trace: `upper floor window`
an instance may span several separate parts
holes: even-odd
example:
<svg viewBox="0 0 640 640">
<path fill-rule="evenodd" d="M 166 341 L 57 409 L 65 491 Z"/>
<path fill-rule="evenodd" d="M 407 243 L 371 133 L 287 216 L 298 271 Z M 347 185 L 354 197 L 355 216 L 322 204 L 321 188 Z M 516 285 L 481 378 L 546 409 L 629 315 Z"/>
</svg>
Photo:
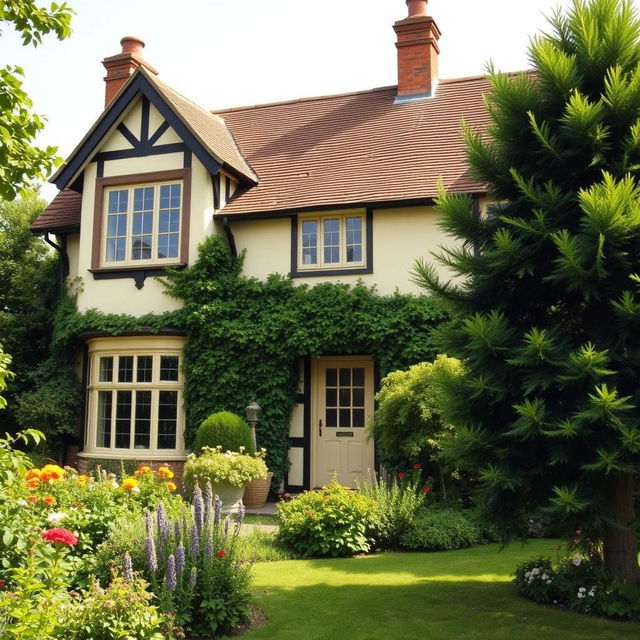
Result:
<svg viewBox="0 0 640 640">
<path fill-rule="evenodd" d="M 190 171 L 185 169 L 124 176 L 117 176 L 97 179 L 93 247 L 92 270 L 98 272 L 116 269 L 147 268 L 154 265 L 175 265 L 186 262 L 188 246 L 188 217 L 190 205 Z"/>
<path fill-rule="evenodd" d="M 162 184 L 109 189 L 106 193 L 105 250 L 105 263 L 139 264 L 145 261 L 157 262 L 177 259 L 179 255 L 180 241 L 180 226 L 182 203 L 182 183 Z"/>
<path fill-rule="evenodd" d="M 367 244 L 371 236 L 366 232 L 371 222 L 370 218 L 362 213 L 344 213 L 310 216 L 300 216 L 297 221 L 297 264 L 293 274 L 304 275 L 300 272 L 330 270 L 359 270 L 367 268 Z"/>
</svg>

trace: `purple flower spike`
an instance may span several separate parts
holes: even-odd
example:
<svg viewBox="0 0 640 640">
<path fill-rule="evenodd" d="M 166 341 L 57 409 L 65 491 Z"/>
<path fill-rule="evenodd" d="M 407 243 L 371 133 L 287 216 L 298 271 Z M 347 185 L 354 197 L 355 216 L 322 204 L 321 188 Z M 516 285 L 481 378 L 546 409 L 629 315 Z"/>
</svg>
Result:
<svg viewBox="0 0 640 640">
<path fill-rule="evenodd" d="M 189 580 L 189 584 L 192 588 L 196 585 L 197 577 L 197 569 L 196 567 L 192 567 L 190 574 Z"/>
<path fill-rule="evenodd" d="M 221 520 L 222 506 L 222 502 L 217 495 L 214 502 L 214 524 L 216 527 L 219 526 Z"/>
<path fill-rule="evenodd" d="M 210 521 L 211 516 L 213 507 L 213 495 L 211 483 L 208 479 L 206 484 L 203 496 L 204 506 L 204 522 L 208 524 Z"/>
<path fill-rule="evenodd" d="M 195 557 L 200 554 L 199 535 L 198 530 L 195 524 L 192 523 L 190 533 L 190 547 L 191 555 Z"/>
<path fill-rule="evenodd" d="M 185 567 L 185 549 L 182 545 L 177 548 L 176 553 L 176 571 L 178 575 L 182 575 Z"/>
<path fill-rule="evenodd" d="M 213 536 L 211 533 L 208 537 L 207 541 L 206 550 L 206 555 L 208 559 L 212 559 L 213 557 Z"/>
<path fill-rule="evenodd" d="M 133 572 L 132 561 L 130 556 L 128 552 L 124 554 L 123 565 L 123 571 L 124 577 L 127 582 L 133 582 Z"/>
<path fill-rule="evenodd" d="M 155 573 L 158 569 L 156 553 L 154 542 L 152 537 L 147 537 L 146 542 L 146 550 L 147 566 L 150 573 Z"/>
<path fill-rule="evenodd" d="M 178 521 L 174 521 L 174 535 L 176 542 L 180 542 L 181 538 L 181 531 L 180 524 Z"/>
<path fill-rule="evenodd" d="M 176 566 L 175 558 L 173 554 L 170 554 L 167 560 L 167 566 L 166 583 L 167 587 L 171 590 L 175 589 L 177 585 Z"/>
<path fill-rule="evenodd" d="M 163 539 L 164 541 L 169 537 L 170 533 L 169 526 L 164 507 L 162 503 L 159 503 L 157 509 L 157 517 L 158 531 Z"/>
<path fill-rule="evenodd" d="M 146 529 L 147 535 L 152 536 L 154 527 L 153 513 L 149 511 L 147 511 L 145 516 L 146 524 Z"/>
<path fill-rule="evenodd" d="M 204 520 L 204 512 L 203 514 L 204 506 L 201 488 L 196 487 L 193 498 L 194 520 L 199 532 L 203 528 Z"/>
</svg>

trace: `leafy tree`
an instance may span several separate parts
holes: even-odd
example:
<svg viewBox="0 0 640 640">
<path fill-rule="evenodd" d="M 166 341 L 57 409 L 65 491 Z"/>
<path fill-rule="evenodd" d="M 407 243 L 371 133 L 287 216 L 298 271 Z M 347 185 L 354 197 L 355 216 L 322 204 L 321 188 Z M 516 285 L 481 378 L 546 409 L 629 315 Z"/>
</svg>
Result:
<svg viewBox="0 0 640 640">
<path fill-rule="evenodd" d="M 383 465 L 390 471 L 401 471 L 411 467 L 413 463 L 419 462 L 425 464 L 440 457 L 442 441 L 451 427 L 443 422 L 438 409 L 438 387 L 435 381 L 444 373 L 449 377 L 455 377 L 462 374 L 462 364 L 457 360 L 440 354 L 434 362 L 423 362 L 410 367 L 406 370 L 400 370 L 389 373 L 381 382 L 381 388 L 376 398 L 379 403 L 368 431 L 376 442 Z"/>
<path fill-rule="evenodd" d="M 34 192 L 29 192 L 23 199 L 10 202 L 0 202 L 0 291 L 0 340 L 13 358 L 13 369 L 16 376 L 9 386 L 10 408 L 0 415 L 0 422 L 5 430 L 12 430 L 15 422 L 15 411 L 18 405 L 14 397 L 32 387 L 32 375 L 37 366 L 48 357 L 52 326 L 52 310 L 57 295 L 55 274 L 57 259 L 42 241 L 31 233 L 29 227 L 45 206 L 45 202 L 39 199 Z"/>
<path fill-rule="evenodd" d="M 423 262 L 416 265 L 416 278 L 447 304 L 458 320 L 441 334 L 447 351 L 463 359 L 469 375 L 444 382 L 441 411 L 459 430 L 455 453 L 459 459 L 480 469 L 487 516 L 502 527 L 504 538 L 525 533 L 528 515 L 540 508 L 567 527 L 567 534 L 581 528 L 587 538 L 601 542 L 605 566 L 630 584 L 640 584 L 635 496 L 640 468 L 640 195 L 640 21 L 629 0 L 575 0 L 567 11 L 557 10 L 550 19 L 550 32 L 534 38 L 529 51 L 534 72 L 505 76 L 490 70 L 491 89 L 486 99 L 491 123 L 485 134 L 466 129 L 469 162 L 475 178 L 488 185 L 494 204 L 479 216 L 467 196 L 440 195 L 441 227 L 459 241 L 453 248 L 442 249 L 437 258 L 462 278 L 446 283 L 438 280 L 433 268 Z"/>
<path fill-rule="evenodd" d="M 20 66 L 7 66 L 0 68 L 0 198 L 11 200 L 34 179 L 44 179 L 58 161 L 55 157 L 56 147 L 38 148 L 32 145 L 35 137 L 44 126 L 43 118 L 31 111 L 32 102 L 22 87 L 23 70 Z M 60 4 L 52 3 L 49 9 L 39 7 L 34 0 L 0 0 L 0 23 L 12 25 L 20 34 L 24 44 L 41 45 L 43 35 L 53 32 L 61 40 L 71 35 L 70 23 L 72 11 L 64 2 Z"/>
</svg>

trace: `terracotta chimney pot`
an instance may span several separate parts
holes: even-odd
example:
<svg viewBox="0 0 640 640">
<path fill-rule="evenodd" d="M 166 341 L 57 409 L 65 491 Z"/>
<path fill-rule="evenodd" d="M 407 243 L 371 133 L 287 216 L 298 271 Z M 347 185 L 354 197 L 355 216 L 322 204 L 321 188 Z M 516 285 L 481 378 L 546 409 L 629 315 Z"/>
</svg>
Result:
<svg viewBox="0 0 640 640">
<path fill-rule="evenodd" d="M 120 40 L 121 48 L 121 53 L 105 58 L 102 62 L 107 72 L 104 78 L 105 82 L 105 106 L 108 105 L 138 67 L 143 66 L 150 72 L 157 75 L 157 71 L 143 58 L 142 53 L 145 44 L 140 38 L 132 36 L 125 36 Z"/>
<path fill-rule="evenodd" d="M 419 16 L 427 16 L 427 4 L 428 0 L 407 0 L 408 10 L 408 17 Z"/>
</svg>

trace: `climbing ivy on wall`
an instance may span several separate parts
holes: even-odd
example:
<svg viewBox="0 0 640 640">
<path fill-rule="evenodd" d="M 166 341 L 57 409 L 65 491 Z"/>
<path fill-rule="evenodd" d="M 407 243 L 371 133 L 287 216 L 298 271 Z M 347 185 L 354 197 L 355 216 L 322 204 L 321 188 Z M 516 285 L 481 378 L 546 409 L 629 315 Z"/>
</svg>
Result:
<svg viewBox="0 0 640 640">
<path fill-rule="evenodd" d="M 255 398 L 263 409 L 257 429 L 258 445 L 266 448 L 269 468 L 274 472 L 276 487 L 288 469 L 288 436 L 290 416 L 296 400 L 300 358 L 336 354 L 366 354 L 374 357 L 382 375 L 418 362 L 435 358 L 438 349 L 430 331 L 446 318 L 430 297 L 397 294 L 380 297 L 375 289 L 359 284 L 352 287 L 342 284 L 324 283 L 311 287 L 296 284 L 287 276 L 271 275 L 264 281 L 241 276 L 243 256 L 233 257 L 224 238 L 212 235 L 201 246 L 198 261 L 188 269 L 172 272 L 166 280 L 167 293 L 184 301 L 184 309 L 164 314 L 139 317 L 101 313 L 93 310 L 80 315 L 67 308 L 59 315 L 55 336 L 58 341 L 70 340 L 82 332 L 97 330 L 117 335 L 125 331 L 158 331 L 164 327 L 182 328 L 187 334 L 183 362 L 187 416 L 186 441 L 191 444 L 199 423 L 212 412 L 228 410 L 244 416 L 244 407 Z"/>
<path fill-rule="evenodd" d="M 224 409 L 243 415 L 244 408 L 254 397 L 263 409 L 257 432 L 258 444 L 267 448 L 269 466 L 279 483 L 288 467 L 288 434 L 291 411 L 295 403 L 300 358 L 332 354 L 371 354 L 379 365 L 381 374 L 435 357 L 438 350 L 430 330 L 446 318 L 432 300 L 423 296 L 399 295 L 379 296 L 374 289 L 360 284 L 352 287 L 342 284 L 322 283 L 312 287 L 297 285 L 288 277 L 273 274 L 264 281 L 241 276 L 243 256 L 233 258 L 223 237 L 213 235 L 201 245 L 199 260 L 189 269 L 173 273 L 168 293 L 185 301 L 184 318 L 188 336 L 184 357 L 186 379 L 185 400 L 188 409 L 187 442 L 191 441 L 199 423 L 211 412 Z"/>
</svg>

